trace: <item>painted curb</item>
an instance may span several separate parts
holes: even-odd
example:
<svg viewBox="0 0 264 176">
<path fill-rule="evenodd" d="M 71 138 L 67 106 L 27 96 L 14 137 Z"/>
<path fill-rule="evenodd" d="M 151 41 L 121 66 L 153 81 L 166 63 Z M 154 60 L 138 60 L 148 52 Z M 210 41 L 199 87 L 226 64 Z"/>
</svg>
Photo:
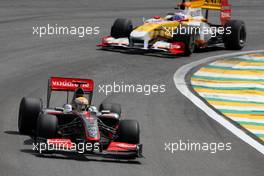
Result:
<svg viewBox="0 0 264 176">
<path fill-rule="evenodd" d="M 264 52 L 264 50 L 254 50 L 256 51 L 251 51 L 239 52 L 228 54 L 221 55 L 210 57 L 197 61 L 191 63 L 183 66 L 175 72 L 174 77 L 173 77 L 176 88 L 185 96 L 210 117 L 226 128 L 235 135 L 254 148 L 261 153 L 264 154 L 264 146 L 247 134 L 239 128 L 227 120 L 221 115 L 216 112 L 198 97 L 190 90 L 189 89 L 187 84 L 185 80 L 186 75 L 194 68 L 206 63 L 211 62 L 224 57 L 230 57 L 245 54 L 257 53 Z"/>
</svg>

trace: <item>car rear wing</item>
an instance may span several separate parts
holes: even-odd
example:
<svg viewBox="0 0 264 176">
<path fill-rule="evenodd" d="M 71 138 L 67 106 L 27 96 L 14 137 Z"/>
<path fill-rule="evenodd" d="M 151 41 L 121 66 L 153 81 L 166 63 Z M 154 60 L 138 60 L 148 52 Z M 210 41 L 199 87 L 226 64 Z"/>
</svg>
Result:
<svg viewBox="0 0 264 176">
<path fill-rule="evenodd" d="M 182 0 L 182 3 L 179 5 L 182 5 L 186 7 L 193 8 L 201 8 L 206 10 L 206 20 L 208 17 L 208 10 L 216 10 L 220 11 L 220 17 L 221 25 L 223 25 L 228 21 L 231 19 L 231 14 L 232 12 L 230 3 L 229 5 L 229 0 L 193 0 L 185 1 L 187 0 Z"/>
<path fill-rule="evenodd" d="M 208 10 L 206 11 L 211 10 L 219 10 L 220 12 L 220 17 L 221 25 L 223 25 L 224 26 L 226 22 L 230 20 L 231 18 L 232 9 L 231 11 L 231 5 L 230 5 L 228 0 L 202 0 L 204 1 L 204 5 L 201 8 Z"/>
<path fill-rule="evenodd" d="M 93 80 L 89 79 L 74 78 L 56 77 L 52 77 L 48 80 L 48 84 L 47 101 L 47 108 L 49 107 L 50 103 L 50 99 L 52 91 L 63 91 L 67 92 L 67 104 L 68 102 L 69 96 L 69 92 L 74 92 L 78 87 L 82 88 L 85 94 L 89 94 L 90 97 L 89 98 L 90 104 L 91 102 L 94 87 L 94 83 Z"/>
<path fill-rule="evenodd" d="M 205 9 L 214 10 L 221 10 L 223 5 L 224 3 L 225 5 L 225 1 L 228 3 L 228 0 L 202 0 L 204 1 L 204 3 L 201 8 Z"/>
</svg>

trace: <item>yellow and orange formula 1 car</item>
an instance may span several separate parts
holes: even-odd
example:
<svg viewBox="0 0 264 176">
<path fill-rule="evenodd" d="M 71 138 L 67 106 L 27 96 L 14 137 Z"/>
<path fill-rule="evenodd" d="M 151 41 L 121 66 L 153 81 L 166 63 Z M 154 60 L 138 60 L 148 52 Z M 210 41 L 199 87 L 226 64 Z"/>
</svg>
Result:
<svg viewBox="0 0 264 176">
<path fill-rule="evenodd" d="M 133 51 L 144 51 L 140 53 L 163 53 L 175 55 L 182 54 L 189 57 L 194 51 L 195 49 L 219 46 L 223 46 L 227 49 L 238 50 L 242 49 L 245 45 L 246 39 L 246 30 L 245 23 L 240 20 L 231 20 L 231 6 L 227 0 L 190 0 L 188 1 L 182 0 L 182 2 L 177 4 L 176 10 L 172 13 L 168 13 L 165 17 L 155 16 L 147 20 L 140 26 L 133 28 L 131 20 L 120 18 L 116 19 L 111 29 L 111 35 L 109 36 L 103 37 L 101 43 L 97 45 L 103 49 L 120 51 L 124 50 Z M 209 10 L 219 11 L 221 24 L 212 24 L 208 22 L 208 18 Z"/>
</svg>

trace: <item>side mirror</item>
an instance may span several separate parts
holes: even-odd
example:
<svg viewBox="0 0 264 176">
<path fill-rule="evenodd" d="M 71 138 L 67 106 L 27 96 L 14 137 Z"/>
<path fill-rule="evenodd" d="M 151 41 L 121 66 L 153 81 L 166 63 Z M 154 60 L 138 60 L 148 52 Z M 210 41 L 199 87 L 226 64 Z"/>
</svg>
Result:
<svg viewBox="0 0 264 176">
<path fill-rule="evenodd" d="M 72 111 L 72 105 L 68 104 L 65 104 L 62 109 L 64 110 L 61 110 L 65 113 L 68 113 Z"/>
<path fill-rule="evenodd" d="M 55 107 L 56 112 L 57 111 L 59 111 L 63 112 L 64 110 L 64 108 L 60 107 Z"/>
<path fill-rule="evenodd" d="M 101 113 L 104 114 L 110 114 L 110 110 L 102 110 Z"/>
</svg>

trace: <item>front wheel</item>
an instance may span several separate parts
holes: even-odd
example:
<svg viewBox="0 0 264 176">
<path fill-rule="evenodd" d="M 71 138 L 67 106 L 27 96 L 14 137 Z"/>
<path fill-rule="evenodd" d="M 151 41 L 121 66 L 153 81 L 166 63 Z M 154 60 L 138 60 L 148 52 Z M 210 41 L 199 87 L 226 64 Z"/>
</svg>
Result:
<svg viewBox="0 0 264 176">
<path fill-rule="evenodd" d="M 133 26 L 131 20 L 121 18 L 117 18 L 119 19 L 116 19 L 111 29 L 111 36 L 115 38 L 128 38 L 133 29 Z"/>
<path fill-rule="evenodd" d="M 119 137 L 118 138 L 118 142 L 123 142 L 133 144 L 139 144 L 140 140 L 140 132 L 139 123 L 135 120 L 120 120 L 119 126 L 118 129 L 118 133 Z"/>
<path fill-rule="evenodd" d="M 38 117 L 37 124 L 37 135 L 38 137 L 47 138 L 55 138 L 57 135 L 58 125 L 58 121 L 57 116 L 48 114 L 42 114 Z"/>
<path fill-rule="evenodd" d="M 42 103 L 41 99 L 31 98 L 25 98 L 25 97 L 21 100 L 19 109 L 18 126 L 19 132 L 22 134 L 31 135 L 36 128 L 36 124 L 38 116 L 42 109 Z"/>
</svg>

